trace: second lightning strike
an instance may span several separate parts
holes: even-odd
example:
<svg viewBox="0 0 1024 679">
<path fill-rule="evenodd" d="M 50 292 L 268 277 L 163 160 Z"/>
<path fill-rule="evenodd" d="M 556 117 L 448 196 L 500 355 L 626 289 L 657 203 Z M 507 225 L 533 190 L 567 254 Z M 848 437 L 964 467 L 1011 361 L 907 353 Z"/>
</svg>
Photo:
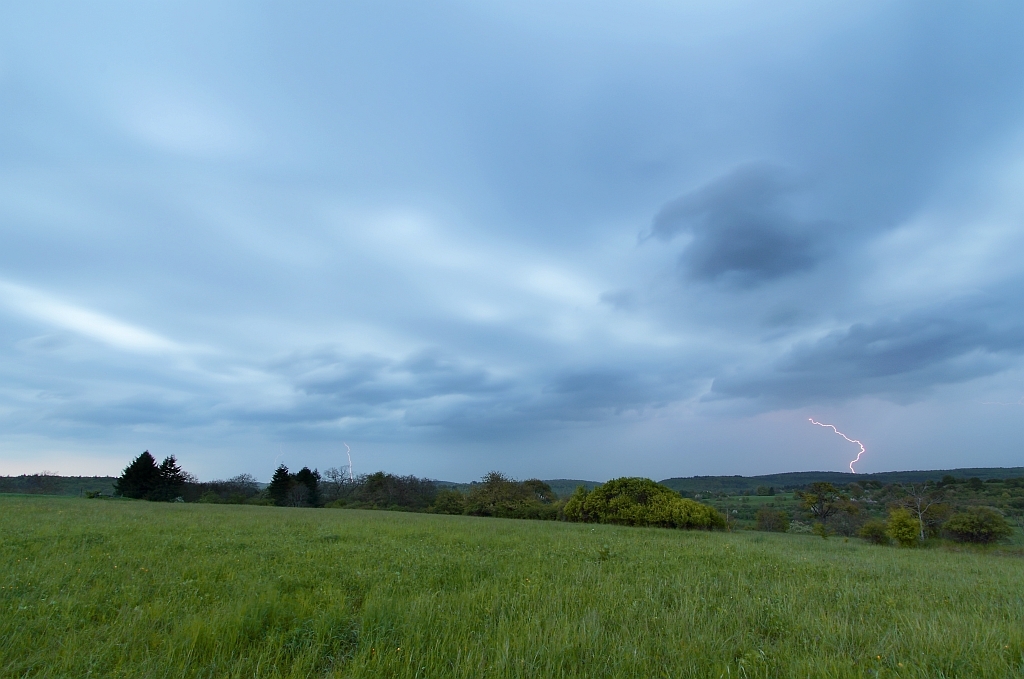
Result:
<svg viewBox="0 0 1024 679">
<path fill-rule="evenodd" d="M 817 422 L 812 418 L 808 418 L 811 423 L 823 427 L 832 428 L 834 432 L 849 442 L 857 444 L 860 448 L 860 450 L 855 459 L 850 461 L 849 466 L 851 473 L 857 474 L 853 466 L 861 457 L 866 451 L 865 447 L 861 441 L 850 438 L 838 430 L 834 425 Z"/>
</svg>

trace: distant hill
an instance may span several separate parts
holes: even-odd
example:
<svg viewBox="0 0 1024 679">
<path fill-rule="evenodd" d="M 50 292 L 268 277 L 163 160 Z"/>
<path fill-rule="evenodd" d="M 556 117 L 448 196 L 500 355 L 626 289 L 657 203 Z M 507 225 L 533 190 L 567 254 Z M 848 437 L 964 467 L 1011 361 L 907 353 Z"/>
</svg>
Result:
<svg viewBox="0 0 1024 679">
<path fill-rule="evenodd" d="M 73 496 L 82 495 L 87 491 L 99 491 L 108 495 L 113 494 L 116 477 L 100 476 L 87 477 L 77 476 L 69 477 L 45 474 L 35 474 L 16 476 L 0 476 L 0 493 L 42 494 L 51 495 L 69 495 Z"/>
<path fill-rule="evenodd" d="M 898 483 L 916 483 L 932 480 L 939 480 L 946 475 L 961 478 L 999 479 L 1024 476 L 1024 467 L 999 468 L 971 468 L 884 472 L 869 474 L 856 474 L 829 471 L 781 473 L 748 477 L 742 476 L 698 476 L 664 479 L 661 483 L 681 493 L 690 494 L 702 491 L 741 493 L 746 490 L 753 491 L 759 486 L 772 486 L 778 489 L 791 489 L 800 488 L 817 481 L 845 484 L 852 482 L 876 481 L 883 484 Z"/>
<path fill-rule="evenodd" d="M 560 479 L 544 480 L 560 498 L 568 498 L 575 491 L 577 487 L 581 485 L 585 486 L 588 490 L 592 490 L 595 486 L 600 485 L 600 482 L 582 480 Z"/>
</svg>

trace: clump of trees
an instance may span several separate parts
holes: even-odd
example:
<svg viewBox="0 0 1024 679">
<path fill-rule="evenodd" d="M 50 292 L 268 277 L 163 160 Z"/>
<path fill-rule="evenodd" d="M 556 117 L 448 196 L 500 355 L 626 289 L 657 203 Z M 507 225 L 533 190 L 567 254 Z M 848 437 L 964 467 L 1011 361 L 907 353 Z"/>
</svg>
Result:
<svg viewBox="0 0 1024 679">
<path fill-rule="evenodd" d="M 275 471 L 271 481 L 266 490 L 267 496 L 278 506 L 309 507 L 316 507 L 321 506 L 319 488 L 321 477 L 317 470 L 311 470 L 307 467 L 303 467 L 299 472 L 292 474 L 285 465 L 281 464 Z"/>
<path fill-rule="evenodd" d="M 560 504 L 556 495 L 549 485 L 538 479 L 530 479 L 523 481 L 517 481 L 493 470 L 483 477 L 481 482 L 472 486 L 465 500 L 465 508 L 464 513 L 476 516 L 552 520 L 559 518 Z"/>
<path fill-rule="evenodd" d="M 186 502 L 194 502 L 236 504 L 272 504 L 263 494 L 263 485 L 255 477 L 249 474 L 240 474 L 226 480 L 217 480 L 206 482 L 186 483 L 184 498 Z"/>
<path fill-rule="evenodd" d="M 847 536 L 854 534 L 858 527 L 855 517 L 860 513 L 859 507 L 850 501 L 850 497 L 828 482 L 815 482 L 808 485 L 805 490 L 796 492 L 803 509 L 808 511 L 814 519 L 813 533 L 826 538 L 835 531 Z"/>
<path fill-rule="evenodd" d="M 324 485 L 325 506 L 338 508 L 379 509 L 414 511 L 426 511 L 433 505 L 438 493 L 437 485 L 433 480 L 419 478 L 411 475 L 401 476 L 380 471 L 351 479 L 338 469 L 330 469 L 324 474 L 328 480 Z"/>
<path fill-rule="evenodd" d="M 756 530 L 770 532 L 787 532 L 790 527 L 790 521 L 788 515 L 784 511 L 768 507 L 762 507 L 757 510 L 755 517 L 756 525 Z"/>
<path fill-rule="evenodd" d="M 938 483 L 908 484 L 892 485 L 883 489 L 888 500 L 888 517 L 886 521 L 886 537 L 904 547 L 918 546 L 929 539 L 943 536 L 956 542 L 983 544 L 994 543 L 1010 536 L 1013 530 L 1001 512 L 992 507 L 975 504 L 960 504 L 961 510 L 956 512 L 950 495 L 958 484 L 974 493 L 973 502 L 984 501 L 984 491 L 988 484 L 1001 484 L 1005 487 L 1016 487 L 1015 479 L 991 479 L 984 481 L 975 477 L 963 481 L 947 475 Z"/>
<path fill-rule="evenodd" d="M 124 497 L 157 501 L 170 501 L 181 497 L 185 484 L 193 478 L 182 470 L 173 455 L 166 457 L 158 466 L 155 459 L 147 450 L 142 453 L 126 467 L 115 483 L 115 492 Z"/>
<path fill-rule="evenodd" d="M 944 524 L 944 529 L 952 538 L 962 542 L 967 542 L 984 544 L 998 541 L 1009 536 L 1012 532 L 1012 528 L 1002 515 L 989 507 L 973 507 L 954 515 Z"/>
<path fill-rule="evenodd" d="M 565 504 L 564 515 L 570 521 L 605 523 L 639 526 L 654 526 L 711 530 L 727 528 L 726 517 L 710 506 L 685 498 L 669 488 L 649 479 L 633 477 L 622 477 L 597 486 L 589 492 L 582 486 L 578 488 Z"/>
<path fill-rule="evenodd" d="M 332 468 L 323 473 L 305 466 L 294 474 L 282 463 L 266 486 L 247 473 L 225 480 L 202 482 L 181 469 L 173 455 L 160 463 L 146 450 L 125 468 L 114 485 L 117 496 L 150 500 L 394 510 L 445 514 L 700 529 L 725 529 L 740 521 L 751 521 L 757 530 L 775 532 L 856 535 L 872 543 L 912 547 L 939 537 L 980 544 L 994 543 L 1010 536 L 1014 530 L 1004 516 L 1011 516 L 1024 528 L 1024 499 L 1017 490 L 1024 487 L 1024 479 L 957 479 L 951 476 L 920 484 L 882 484 L 872 479 L 839 487 L 827 482 L 813 482 L 795 493 L 796 505 L 786 510 L 776 506 L 776 497 L 755 509 L 750 497 L 741 497 L 736 505 L 725 504 L 726 515 L 710 504 L 695 501 L 647 478 L 622 477 L 594 487 L 592 491 L 580 486 L 567 500 L 560 499 L 548 484 L 538 479 L 516 480 L 494 470 L 467 487 L 443 487 L 433 480 L 380 472 L 352 477 L 348 470 Z M 758 487 L 759 496 L 773 496 L 774 487 Z"/>
</svg>

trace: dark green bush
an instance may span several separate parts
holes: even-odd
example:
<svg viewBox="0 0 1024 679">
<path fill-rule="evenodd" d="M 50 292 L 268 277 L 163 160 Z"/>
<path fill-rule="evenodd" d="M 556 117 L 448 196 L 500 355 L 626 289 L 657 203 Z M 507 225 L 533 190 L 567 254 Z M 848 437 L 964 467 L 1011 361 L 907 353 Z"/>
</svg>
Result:
<svg viewBox="0 0 1024 679">
<path fill-rule="evenodd" d="M 888 544 L 889 540 L 886 523 L 878 519 L 872 519 L 863 524 L 857 532 L 858 536 L 874 544 Z"/>
<path fill-rule="evenodd" d="M 466 499 L 463 494 L 455 490 L 444 489 L 438 492 L 433 505 L 433 512 L 441 514 L 459 515 L 464 513 L 466 506 Z"/>
<path fill-rule="evenodd" d="M 1006 520 L 995 510 L 985 507 L 972 507 L 966 511 L 954 515 L 944 524 L 944 529 L 951 538 L 959 542 L 982 543 L 992 543 L 1007 537 L 1012 533 L 1012 529 Z"/>
<path fill-rule="evenodd" d="M 775 532 L 787 532 L 790 524 L 789 519 L 786 513 L 782 511 L 768 507 L 761 507 L 757 512 L 755 516 L 756 522 L 756 529 L 760 531 Z"/>
<path fill-rule="evenodd" d="M 537 479 L 517 481 L 495 471 L 484 476 L 481 482 L 472 486 L 466 500 L 466 513 L 478 516 L 488 516 L 508 518 L 541 519 L 558 519 L 560 507 L 556 501 L 556 496 L 549 485 Z"/>
</svg>

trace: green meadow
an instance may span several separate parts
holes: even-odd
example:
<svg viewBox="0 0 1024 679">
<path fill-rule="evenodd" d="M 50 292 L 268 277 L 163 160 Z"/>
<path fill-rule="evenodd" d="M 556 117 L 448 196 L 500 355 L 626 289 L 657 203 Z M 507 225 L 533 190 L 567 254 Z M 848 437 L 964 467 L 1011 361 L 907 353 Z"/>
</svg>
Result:
<svg viewBox="0 0 1024 679">
<path fill-rule="evenodd" d="M 1024 559 L 981 550 L 899 549 L 834 538 L 748 532 L 722 533 L 375 511 L 309 509 L 19 496 L 0 496 L 0 676 L 15 677 L 1011 677 L 1024 676 Z"/>
</svg>

